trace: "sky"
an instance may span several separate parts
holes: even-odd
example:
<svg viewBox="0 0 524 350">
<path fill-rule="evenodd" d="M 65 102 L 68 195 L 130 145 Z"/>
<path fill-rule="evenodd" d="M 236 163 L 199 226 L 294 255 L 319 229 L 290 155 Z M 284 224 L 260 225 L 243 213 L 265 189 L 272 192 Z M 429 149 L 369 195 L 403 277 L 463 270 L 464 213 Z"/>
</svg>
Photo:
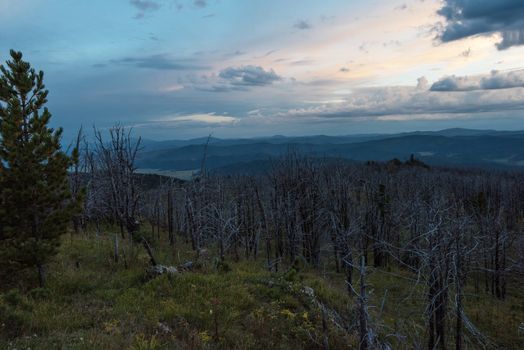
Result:
<svg viewBox="0 0 524 350">
<path fill-rule="evenodd" d="M 186 139 L 210 135 L 227 138 L 281 135 L 342 135 L 366 133 L 389 133 L 418 130 L 433 130 L 456 127 L 507 130 L 524 129 L 524 0 L 132 0 L 0 0 L 0 62 L 6 62 L 10 49 L 20 50 L 36 69 L 45 71 L 46 86 L 50 90 L 48 106 L 53 115 L 53 125 L 63 127 L 66 137 L 73 136 L 81 125 L 85 128 L 108 128 L 116 124 L 133 127 L 135 133 L 150 139 Z"/>
</svg>

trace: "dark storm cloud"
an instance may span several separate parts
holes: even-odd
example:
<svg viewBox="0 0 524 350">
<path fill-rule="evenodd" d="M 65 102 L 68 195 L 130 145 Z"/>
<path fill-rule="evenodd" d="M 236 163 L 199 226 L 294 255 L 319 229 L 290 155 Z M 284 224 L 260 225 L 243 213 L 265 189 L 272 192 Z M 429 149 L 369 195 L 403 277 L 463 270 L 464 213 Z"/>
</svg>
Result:
<svg viewBox="0 0 524 350">
<path fill-rule="evenodd" d="M 510 31 L 506 31 L 502 32 L 502 36 L 503 40 L 499 43 L 498 42 L 497 47 L 499 50 L 503 50 L 513 46 L 523 45 L 524 43 L 524 28 L 519 28 L 521 29 L 517 29 Z"/>
<path fill-rule="evenodd" d="M 500 33 L 503 39 L 496 47 L 500 50 L 506 49 L 512 46 L 520 45 L 524 44 L 524 1 L 520 0 L 444 0 L 444 6 L 437 12 L 447 20 L 439 37 L 443 42 L 447 42 L 464 38 L 476 35 L 489 35 L 493 33 Z"/>
<path fill-rule="evenodd" d="M 249 86 L 261 86 L 270 85 L 275 82 L 283 79 L 272 70 L 273 69 L 267 71 L 263 68 L 259 66 L 247 65 L 249 66 L 233 67 L 229 67 L 223 70 L 219 73 L 219 77 L 226 82 L 232 85 Z"/>
<path fill-rule="evenodd" d="M 201 70 L 209 68 L 207 67 L 196 64 L 190 60 L 184 59 L 177 59 L 171 58 L 165 55 L 160 54 L 143 57 L 127 57 L 120 59 L 115 60 L 111 60 L 111 63 L 123 65 L 132 65 L 141 68 L 145 68 L 159 70 Z"/>
</svg>

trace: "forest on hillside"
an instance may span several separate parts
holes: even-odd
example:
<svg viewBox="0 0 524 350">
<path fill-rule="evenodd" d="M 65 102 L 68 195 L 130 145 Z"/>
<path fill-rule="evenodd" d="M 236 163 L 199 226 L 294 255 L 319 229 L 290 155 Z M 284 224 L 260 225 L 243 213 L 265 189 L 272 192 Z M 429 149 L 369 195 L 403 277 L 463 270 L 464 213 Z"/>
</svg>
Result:
<svg viewBox="0 0 524 350">
<path fill-rule="evenodd" d="M 100 132 L 94 146 L 80 142 L 81 160 L 70 174 L 73 194 L 85 189 L 82 211 L 73 217 L 71 235 L 109 242 L 114 265 L 128 270 L 133 250 L 149 257 L 143 272 L 153 276 L 179 274 L 198 270 L 203 263 L 220 272 L 231 270 L 230 264 L 254 261 L 272 275 L 296 273 L 303 271 L 327 271 L 343 281 L 339 288 L 346 293 L 349 305 L 344 309 L 324 313 L 322 322 L 334 327 L 358 340 L 345 345 L 363 348 L 478 348 L 517 347 L 522 343 L 524 254 L 523 217 L 524 179 L 521 172 L 510 172 L 431 168 L 416 160 L 351 165 L 320 161 L 293 153 L 273 161 L 273 168 L 267 175 L 226 177 L 209 175 L 204 171 L 190 182 L 160 176 L 135 174 L 134 158 L 140 150 L 140 143 L 132 138 L 129 129 L 114 127 L 107 141 Z M 504 325 L 508 343 L 501 343 L 489 328 L 483 328 L 475 323 L 475 302 L 487 299 L 498 305 L 512 306 L 514 316 L 498 320 Z M 387 288 L 377 289 L 366 280 L 376 272 L 399 277 L 405 294 L 391 299 Z M 419 314 L 417 318 L 398 318 L 392 325 L 381 318 L 381 310 L 388 307 L 401 309 L 416 300 Z M 192 257 L 178 265 L 156 251 L 176 251 L 182 247 L 192 251 Z M 333 339 L 324 339 L 321 330 L 318 342 L 327 348 Z M 381 297 L 374 304 L 370 302 L 370 292 Z M 421 327 L 415 334 L 410 327 Z"/>
<path fill-rule="evenodd" d="M 197 348 L 212 349 L 342 349 L 518 349 L 524 347 L 524 173 L 430 167 L 416 159 L 358 164 L 326 162 L 293 152 L 273 160 L 270 172 L 255 176 L 220 176 L 206 172 L 204 152 L 200 174 L 187 182 L 163 176 L 137 174 L 136 160 L 142 146 L 129 128 L 117 125 L 106 133 L 95 129 L 93 141 L 79 134 L 70 154 L 60 150 L 60 130 L 47 129 L 50 113 L 37 114 L 47 100 L 41 76 L 32 71 L 16 52 L 9 70 L 3 69 L 1 96 L 7 107 L 0 109 L 2 209 L 0 213 L 0 278 L 0 348 L 148 349 Z"/>
</svg>

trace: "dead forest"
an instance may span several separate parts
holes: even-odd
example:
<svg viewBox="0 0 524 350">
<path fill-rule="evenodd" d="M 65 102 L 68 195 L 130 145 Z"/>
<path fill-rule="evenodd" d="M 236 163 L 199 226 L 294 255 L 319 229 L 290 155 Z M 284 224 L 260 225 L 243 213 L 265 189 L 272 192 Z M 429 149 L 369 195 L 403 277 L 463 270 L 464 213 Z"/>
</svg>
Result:
<svg viewBox="0 0 524 350">
<path fill-rule="evenodd" d="M 74 218 L 74 230 L 79 233 L 93 229 L 103 235 L 102 225 L 109 223 L 120 229 L 114 239 L 114 259 L 127 259 L 118 246 L 119 242 L 132 241 L 146 249 L 152 266 L 162 265 L 155 254 L 161 235 L 166 235 L 166 242 L 174 247 L 183 244 L 189 245 L 197 257 L 211 254 L 219 264 L 229 261 L 255 260 L 274 273 L 306 266 L 313 269 L 327 268 L 344 277 L 347 293 L 356 303 L 353 322 L 347 322 L 360 336 L 360 349 L 388 348 L 384 336 L 374 325 L 379 321 L 369 315 L 367 270 L 402 271 L 413 290 L 424 296 L 425 338 L 418 343 L 421 348 L 438 349 L 488 348 L 493 344 L 475 324 L 464 308 L 465 299 L 478 295 L 486 295 L 503 302 L 509 294 L 521 293 L 524 268 L 524 179 L 523 173 L 430 167 L 412 158 L 405 162 L 351 164 L 307 158 L 293 152 L 273 161 L 272 169 L 262 176 L 216 176 L 205 171 L 205 159 L 200 174 L 190 182 L 156 176 L 138 176 L 134 162 L 141 147 L 139 139 L 133 139 L 130 129 L 114 127 L 107 138 L 97 131 L 95 143 L 88 144 L 80 137 L 77 142 L 82 150 L 81 161 L 72 173 L 73 193 L 85 186 L 86 192 L 82 214 Z M 406 334 L 395 334 L 400 342 Z"/>
</svg>

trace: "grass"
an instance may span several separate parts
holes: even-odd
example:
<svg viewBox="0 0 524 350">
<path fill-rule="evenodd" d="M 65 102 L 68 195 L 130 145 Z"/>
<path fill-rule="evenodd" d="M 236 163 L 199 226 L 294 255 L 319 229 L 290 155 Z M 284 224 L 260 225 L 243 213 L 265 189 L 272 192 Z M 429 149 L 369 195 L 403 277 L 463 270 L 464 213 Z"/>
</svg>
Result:
<svg viewBox="0 0 524 350">
<path fill-rule="evenodd" d="M 347 295 L 342 275 L 334 273 L 329 265 L 319 272 L 305 267 L 298 271 L 286 269 L 279 273 L 270 273 L 264 270 L 262 261 L 236 262 L 225 260 L 226 268 L 217 268 L 213 258 L 202 261 L 194 270 L 148 280 L 145 273 L 149 261 L 141 247 L 120 243 L 126 250 L 126 269 L 122 257 L 117 264 L 112 259 L 112 239 L 65 235 L 60 252 L 51 266 L 46 288 L 0 290 L 0 349 L 300 349 L 319 349 L 326 338 L 331 349 L 356 348 L 358 339 L 354 299 Z M 386 340 L 395 348 L 411 347 L 412 341 L 423 339 L 425 330 L 424 326 L 422 286 L 413 289 L 407 273 L 400 271 L 388 272 L 373 269 L 368 279 L 369 285 L 372 323 L 382 340 Z M 506 349 L 524 348 L 524 336 L 517 333 L 518 325 L 524 321 L 524 296 L 514 290 L 506 302 L 498 302 L 489 296 L 467 296 L 467 311 L 475 325 Z M 195 260 L 195 255 L 184 243 L 173 250 L 164 242 L 157 242 L 156 252 L 161 263 L 168 265 L 179 265 L 187 260 Z M 315 295 L 313 299 L 303 292 L 305 287 L 313 288 Z M 389 335 L 395 333 L 406 335 L 402 342 Z M 327 321 L 327 330 L 322 327 L 323 314 Z M 322 312 L 319 305 L 324 305 L 327 311 Z M 341 328 L 348 325 L 349 331 Z"/>
</svg>

